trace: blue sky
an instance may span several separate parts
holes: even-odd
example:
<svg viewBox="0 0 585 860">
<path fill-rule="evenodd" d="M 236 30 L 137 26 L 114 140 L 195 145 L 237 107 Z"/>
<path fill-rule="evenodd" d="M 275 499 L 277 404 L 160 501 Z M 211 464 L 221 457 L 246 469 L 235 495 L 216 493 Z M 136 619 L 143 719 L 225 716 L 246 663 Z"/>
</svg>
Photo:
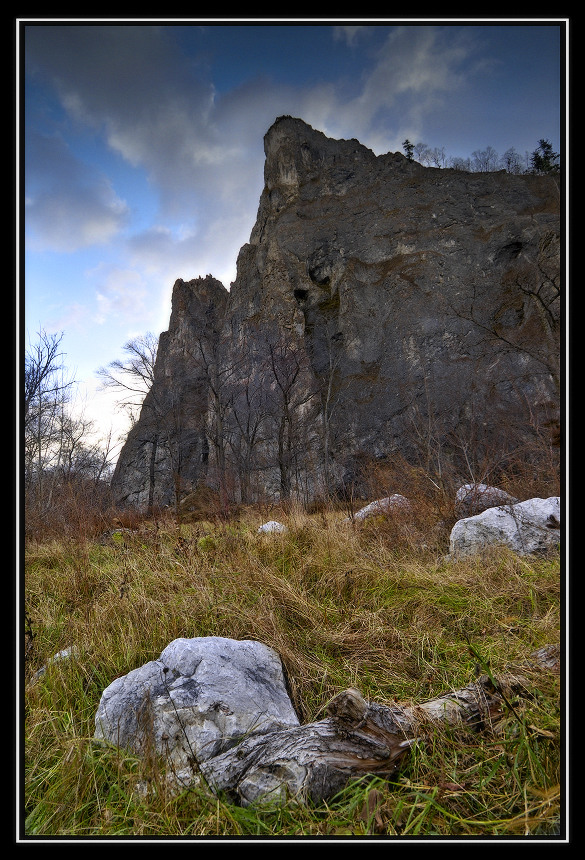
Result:
<svg viewBox="0 0 585 860">
<path fill-rule="evenodd" d="M 131 337 L 168 328 L 173 281 L 212 274 L 228 287 L 235 278 L 237 252 L 250 237 L 263 184 L 263 136 L 278 115 L 298 116 L 333 138 L 356 138 L 377 154 L 401 150 L 404 139 L 444 148 L 447 155 L 467 157 L 489 145 L 501 154 L 513 146 L 520 155 L 533 151 L 542 137 L 550 140 L 556 151 L 564 151 L 566 62 L 564 20 L 355 20 L 314 22 L 170 20 L 132 22 L 48 19 L 19 19 L 19 143 L 25 178 L 19 190 L 19 209 L 25 224 L 19 240 L 26 253 L 19 280 L 25 340 L 40 329 L 62 333 L 68 368 L 76 373 L 86 413 L 104 429 L 124 430 L 110 397 L 98 391 L 97 368 L 124 356 L 122 346 Z"/>
</svg>

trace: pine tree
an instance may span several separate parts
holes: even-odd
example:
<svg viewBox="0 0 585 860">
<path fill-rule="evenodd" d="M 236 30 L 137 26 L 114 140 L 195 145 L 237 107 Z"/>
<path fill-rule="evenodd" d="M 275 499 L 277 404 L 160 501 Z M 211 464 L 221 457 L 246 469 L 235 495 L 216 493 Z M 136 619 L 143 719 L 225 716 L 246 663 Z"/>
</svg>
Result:
<svg viewBox="0 0 585 860">
<path fill-rule="evenodd" d="M 541 139 L 536 150 L 531 155 L 531 168 L 534 173 L 542 174 L 557 173 L 560 171 L 559 158 L 559 154 L 554 152 L 551 142 L 545 139 Z"/>
<path fill-rule="evenodd" d="M 414 145 L 406 138 L 402 145 L 404 149 L 406 156 L 409 161 L 413 160 Z"/>
</svg>

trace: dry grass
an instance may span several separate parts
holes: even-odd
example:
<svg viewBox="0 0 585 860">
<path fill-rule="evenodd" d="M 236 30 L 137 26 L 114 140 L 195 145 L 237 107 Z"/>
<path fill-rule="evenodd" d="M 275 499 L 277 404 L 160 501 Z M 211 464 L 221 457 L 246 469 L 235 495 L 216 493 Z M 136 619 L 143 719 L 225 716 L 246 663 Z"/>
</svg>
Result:
<svg viewBox="0 0 585 860">
<path fill-rule="evenodd" d="M 478 652 L 494 674 L 525 664 L 530 654 L 542 645 L 559 642 L 561 622 L 559 558 L 521 558 L 503 550 L 460 562 L 445 562 L 447 533 L 422 506 L 414 518 L 368 521 L 357 527 L 341 523 L 344 512 L 325 511 L 309 516 L 299 510 L 271 511 L 270 517 L 287 522 L 286 534 L 257 535 L 264 513 L 248 508 L 234 522 L 135 522 L 102 540 L 56 540 L 26 545 L 27 682 L 58 650 L 75 645 L 76 658 L 49 665 L 44 675 L 26 687 L 25 810 L 27 833 L 40 835 L 264 835 L 405 835 L 506 836 L 556 832 L 560 814 L 561 751 L 558 675 L 533 671 L 534 697 L 516 704 L 522 720 L 510 715 L 499 734 L 436 733 L 416 747 L 396 782 L 351 786 L 329 808 L 271 810 L 239 809 L 193 791 L 169 798 L 160 779 L 158 792 L 145 798 L 134 790 L 143 777 L 154 780 L 158 764 L 93 745 L 93 717 L 103 690 L 114 678 L 156 657 L 173 638 L 217 635 L 260 640 L 278 650 L 285 666 L 295 707 L 302 722 L 322 718 L 326 703 L 343 688 L 357 686 L 365 697 L 380 702 L 418 702 L 469 682 L 476 673 Z"/>
</svg>

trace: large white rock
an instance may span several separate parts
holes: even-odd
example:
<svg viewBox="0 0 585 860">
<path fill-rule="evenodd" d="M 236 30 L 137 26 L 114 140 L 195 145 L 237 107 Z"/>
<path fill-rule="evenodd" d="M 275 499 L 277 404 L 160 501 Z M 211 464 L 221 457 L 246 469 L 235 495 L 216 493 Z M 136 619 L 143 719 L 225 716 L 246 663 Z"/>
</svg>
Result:
<svg viewBox="0 0 585 860">
<path fill-rule="evenodd" d="M 534 498 L 517 504 L 490 508 L 477 515 L 459 520 L 452 529 L 450 539 L 450 556 L 455 557 L 478 553 L 488 546 L 505 546 L 521 555 L 542 554 L 556 547 L 560 540 L 560 497 L 551 497 L 546 499 Z"/>
<path fill-rule="evenodd" d="M 261 734 L 298 726 L 299 722 L 287 692 L 280 658 L 274 650 L 260 642 L 247 640 L 239 641 L 221 637 L 177 638 L 165 648 L 158 659 L 150 662 L 113 681 L 103 693 L 95 718 L 95 739 L 103 739 L 141 754 L 149 747 L 165 757 L 180 779 L 192 780 L 198 763 L 218 755 L 252 734 Z"/>
</svg>

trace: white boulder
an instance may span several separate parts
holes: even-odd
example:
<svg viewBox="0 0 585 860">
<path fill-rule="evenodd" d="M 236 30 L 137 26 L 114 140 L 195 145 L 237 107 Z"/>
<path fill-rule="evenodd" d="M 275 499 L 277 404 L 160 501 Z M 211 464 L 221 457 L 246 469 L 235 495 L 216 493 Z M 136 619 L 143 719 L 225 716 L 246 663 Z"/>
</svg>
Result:
<svg viewBox="0 0 585 860">
<path fill-rule="evenodd" d="M 411 508 L 410 503 L 407 498 L 400 494 L 394 494 L 390 496 L 376 500 L 356 512 L 353 517 L 354 520 L 361 521 L 369 517 L 375 516 L 386 515 L 396 511 L 407 511 Z M 343 522 L 348 522 L 352 518 L 346 518 Z"/>
<path fill-rule="evenodd" d="M 455 557 L 479 553 L 488 546 L 506 546 L 520 555 L 543 554 L 558 546 L 560 539 L 560 497 L 552 497 L 545 499 L 535 498 L 515 504 L 490 508 L 477 515 L 459 520 L 453 527 L 450 537 L 450 556 Z"/>
<path fill-rule="evenodd" d="M 265 523 L 258 528 L 258 533 L 283 533 L 287 531 L 286 526 L 279 522 L 275 521 L 270 521 Z"/>
<path fill-rule="evenodd" d="M 165 756 L 179 780 L 187 783 L 193 780 L 198 764 L 224 752 L 250 734 L 261 734 L 298 726 L 299 722 L 288 695 L 280 658 L 273 649 L 257 641 L 245 640 L 240 641 L 221 637 L 199 637 L 194 639 L 179 638 L 170 643 L 158 658 L 113 681 L 103 692 L 95 718 L 95 737 L 142 754 L 148 747 Z"/>
</svg>

